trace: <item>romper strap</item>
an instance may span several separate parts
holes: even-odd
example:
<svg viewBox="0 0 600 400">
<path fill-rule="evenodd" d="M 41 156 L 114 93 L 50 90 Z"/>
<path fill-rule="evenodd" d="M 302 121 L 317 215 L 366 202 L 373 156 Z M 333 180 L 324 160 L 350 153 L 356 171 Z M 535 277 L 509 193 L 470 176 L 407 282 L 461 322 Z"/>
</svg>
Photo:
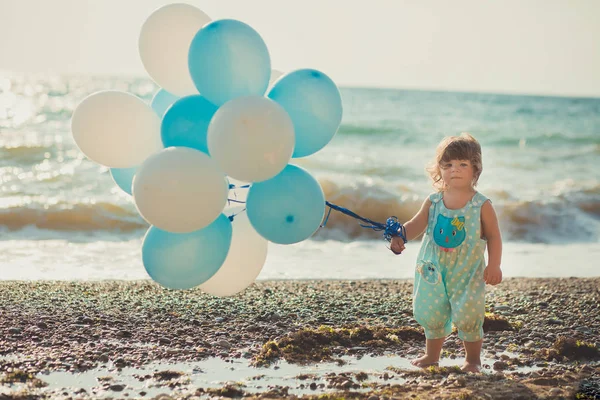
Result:
<svg viewBox="0 0 600 400">
<path fill-rule="evenodd" d="M 442 199 L 443 193 L 441 192 L 436 192 L 429 195 L 429 199 L 433 204 L 437 203 Z"/>
<path fill-rule="evenodd" d="M 481 207 L 489 198 L 479 192 L 477 192 L 473 198 L 472 197 L 471 204 L 475 207 Z"/>
<path fill-rule="evenodd" d="M 429 195 L 429 200 L 431 201 L 431 205 L 429 211 L 427 230 L 427 234 L 431 234 L 431 233 L 434 228 L 436 215 L 436 211 L 438 204 L 442 198 L 443 194 L 442 192 L 436 192 Z"/>
</svg>

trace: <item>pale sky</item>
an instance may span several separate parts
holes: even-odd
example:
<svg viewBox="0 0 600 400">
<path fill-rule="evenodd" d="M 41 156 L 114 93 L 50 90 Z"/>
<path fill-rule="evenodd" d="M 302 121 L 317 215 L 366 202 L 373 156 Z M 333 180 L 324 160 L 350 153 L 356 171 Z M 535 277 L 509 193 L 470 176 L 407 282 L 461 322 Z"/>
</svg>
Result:
<svg viewBox="0 0 600 400">
<path fill-rule="evenodd" d="M 385 87 L 584 96 L 600 97 L 600 0 L 301 0 L 183 0 L 201 9 L 213 19 L 231 18 L 243 21 L 260 33 L 269 48 L 273 67 L 285 72 L 301 68 L 314 68 L 326 72 L 339 86 Z M 177 1 L 155 0 L 0 0 L 0 70 L 21 73 L 74 73 L 117 74 L 147 76 L 138 55 L 137 44 L 140 28 L 144 21 L 157 7 Z"/>
</svg>

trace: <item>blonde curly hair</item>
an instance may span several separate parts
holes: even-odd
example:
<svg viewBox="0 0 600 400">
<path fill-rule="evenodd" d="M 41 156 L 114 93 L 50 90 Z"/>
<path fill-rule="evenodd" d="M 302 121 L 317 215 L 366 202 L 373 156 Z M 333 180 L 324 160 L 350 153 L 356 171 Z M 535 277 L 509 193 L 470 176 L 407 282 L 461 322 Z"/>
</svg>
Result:
<svg viewBox="0 0 600 400">
<path fill-rule="evenodd" d="M 452 136 L 444 138 L 437 146 L 435 159 L 427 169 L 428 173 L 433 182 L 433 187 L 438 191 L 445 191 L 445 186 L 441 174 L 441 165 L 452 160 L 469 160 L 474 170 L 474 176 L 472 186 L 476 186 L 483 169 L 482 164 L 482 157 L 481 146 L 473 136 L 468 133 L 461 133 L 461 136 Z"/>
</svg>

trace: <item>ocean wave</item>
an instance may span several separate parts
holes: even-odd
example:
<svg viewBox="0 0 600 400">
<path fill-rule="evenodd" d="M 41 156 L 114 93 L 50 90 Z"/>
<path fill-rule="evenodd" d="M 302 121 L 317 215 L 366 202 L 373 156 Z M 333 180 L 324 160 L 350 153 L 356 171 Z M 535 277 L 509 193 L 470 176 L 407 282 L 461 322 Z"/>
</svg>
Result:
<svg viewBox="0 0 600 400">
<path fill-rule="evenodd" d="M 135 211 L 112 203 L 101 202 L 92 204 L 88 203 L 44 205 L 21 205 L 0 209 L 0 226 L 11 230 L 15 230 L 33 226 L 39 229 L 61 231 L 108 231 L 129 232 L 149 227 L 148 225 Z"/>
<path fill-rule="evenodd" d="M 600 235 L 600 184 L 592 187 L 566 191 L 542 199 L 520 200 L 501 190 L 487 193 L 492 199 L 498 216 L 504 240 L 540 243 L 586 242 L 598 241 Z M 97 231 L 121 233 L 145 229 L 149 226 L 130 204 L 120 205 L 107 202 L 94 203 L 20 204 L 0 209 L 0 227 L 11 230 L 16 230 L 32 227 L 44 230 L 70 232 L 82 232 Z M 395 216 L 403 223 L 409 220 L 418 212 L 425 198 L 408 186 L 394 185 L 384 187 L 365 183 L 352 185 L 342 184 L 321 178 L 320 182 L 328 202 L 348 209 L 364 218 L 383 223 L 391 216 Z M 326 207 L 327 224 L 312 237 L 316 240 L 327 240 L 350 241 L 356 239 L 381 239 L 381 233 L 360 226 L 361 221 Z"/>
<path fill-rule="evenodd" d="M 571 135 L 564 133 L 554 133 L 550 134 L 546 134 L 530 135 L 526 137 L 513 137 L 499 136 L 490 138 L 486 144 L 501 147 L 512 146 L 521 147 L 528 146 L 533 147 L 567 145 L 571 146 L 592 145 L 598 146 L 600 143 L 598 134 L 582 135 Z"/>
<path fill-rule="evenodd" d="M 542 199 L 530 200 L 518 200 L 503 190 L 487 193 L 493 200 L 504 239 L 511 241 L 521 241 L 538 243 L 587 242 L 597 241 L 600 236 L 600 185 L 588 188 L 579 188 Z M 425 198 L 411 192 L 408 188 L 400 189 L 406 195 L 399 196 L 390 191 L 385 191 L 380 188 L 340 187 L 331 182 L 321 181 L 327 199 L 333 204 L 344 207 L 361 216 L 383 224 L 389 216 L 396 216 L 402 222 L 406 222 L 417 213 Z M 316 239 L 350 240 L 356 238 L 376 239 L 381 237 L 381 233 L 361 227 L 358 220 L 334 210 L 329 215 L 326 226 L 315 235 Z"/>
<path fill-rule="evenodd" d="M 38 145 L 19 145 L 15 146 L 7 145 L 2 145 L 0 142 L 0 159 L 5 159 L 23 163 L 28 162 L 38 162 L 44 159 L 45 153 L 56 150 L 50 146 Z"/>
<path fill-rule="evenodd" d="M 396 187 L 384 188 L 380 186 L 357 185 L 347 186 L 339 185 L 332 181 L 326 180 L 320 180 L 326 199 L 331 203 L 346 208 L 359 215 L 377 222 L 384 223 L 389 216 L 395 216 L 401 221 L 408 221 L 419 209 L 423 200 L 417 194 L 412 192 L 409 187 Z M 381 233 L 377 233 L 372 230 L 363 228 L 359 225 L 360 221 L 334 210 L 329 215 L 325 229 L 320 230 L 316 238 L 336 239 L 345 240 L 358 237 L 371 238 L 381 237 Z M 396 192 L 404 192 L 405 194 L 399 197 Z M 328 233 L 329 229 L 335 232 Z"/>
<path fill-rule="evenodd" d="M 520 136 L 488 134 L 490 135 L 480 133 L 487 146 L 500 147 L 518 147 L 522 148 L 527 147 L 539 148 L 554 147 L 559 148 L 563 146 L 572 147 L 590 146 L 591 151 L 595 153 L 600 145 L 600 141 L 599 137 L 600 131 L 587 134 L 580 133 L 574 134 L 568 132 L 534 133 L 529 132 Z M 369 140 L 377 136 L 393 137 L 395 141 L 400 141 L 404 144 L 427 144 L 427 140 L 422 139 L 426 132 L 418 128 L 407 128 L 407 122 L 396 122 L 397 126 L 383 126 L 377 123 L 369 124 L 355 124 L 343 123 L 336 134 L 345 137 L 355 137 L 362 140 Z"/>
<path fill-rule="evenodd" d="M 581 203 L 557 202 L 546 203 L 541 201 L 527 201 L 505 204 L 497 208 L 502 230 L 508 240 L 522 240 L 527 242 L 542 243 L 595 242 L 599 239 L 599 227 L 600 223 L 597 219 L 600 214 L 600 200 L 595 200 Z"/>
<path fill-rule="evenodd" d="M 377 126 L 361 125 L 346 124 L 342 124 L 338 130 L 337 134 L 344 135 L 368 136 L 389 134 L 391 133 L 395 133 L 399 130 L 386 127 Z"/>
</svg>

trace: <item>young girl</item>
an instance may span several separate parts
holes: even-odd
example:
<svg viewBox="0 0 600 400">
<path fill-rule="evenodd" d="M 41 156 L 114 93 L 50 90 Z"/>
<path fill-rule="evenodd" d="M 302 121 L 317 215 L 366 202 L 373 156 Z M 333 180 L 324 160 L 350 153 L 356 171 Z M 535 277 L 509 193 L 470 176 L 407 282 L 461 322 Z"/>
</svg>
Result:
<svg viewBox="0 0 600 400">
<path fill-rule="evenodd" d="M 467 358 L 462 370 L 478 373 L 481 365 L 482 329 L 485 311 L 485 284 L 496 285 L 502 281 L 501 262 L 502 242 L 496 215 L 491 203 L 485 196 L 474 190 L 482 171 L 481 146 L 470 134 L 464 134 L 446 138 L 438 145 L 435 162 L 428 170 L 437 192 L 430 195 L 424 202 L 419 212 L 404 225 L 407 240 L 414 239 L 426 230 L 418 257 L 415 275 L 413 306 L 414 318 L 424 327 L 426 338 L 426 354 L 412 361 L 413 366 L 426 367 L 438 363 L 444 340 L 452 331 L 452 321 L 457 326 L 459 338 L 463 340 Z M 399 255 L 404 249 L 404 241 L 399 237 L 393 237 L 390 250 Z M 487 245 L 488 262 L 486 267 L 484 253 Z"/>
</svg>

